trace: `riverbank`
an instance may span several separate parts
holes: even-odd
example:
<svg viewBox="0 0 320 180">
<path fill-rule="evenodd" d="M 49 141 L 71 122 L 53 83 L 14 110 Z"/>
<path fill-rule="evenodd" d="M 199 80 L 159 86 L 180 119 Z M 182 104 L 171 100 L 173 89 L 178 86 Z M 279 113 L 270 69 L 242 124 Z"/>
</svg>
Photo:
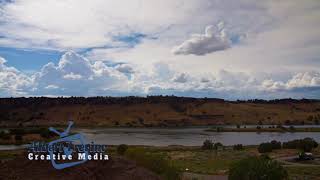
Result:
<svg viewBox="0 0 320 180">
<path fill-rule="evenodd" d="M 290 128 L 282 127 L 267 127 L 255 126 L 257 127 L 253 127 L 245 128 L 247 127 L 240 128 L 220 127 L 213 127 L 209 129 L 208 129 L 204 131 L 211 132 L 292 132 L 290 133 L 299 132 L 320 132 L 320 128 L 318 127 L 306 127 L 308 128 L 299 127 L 297 128 L 293 126 L 288 127 Z"/>
</svg>

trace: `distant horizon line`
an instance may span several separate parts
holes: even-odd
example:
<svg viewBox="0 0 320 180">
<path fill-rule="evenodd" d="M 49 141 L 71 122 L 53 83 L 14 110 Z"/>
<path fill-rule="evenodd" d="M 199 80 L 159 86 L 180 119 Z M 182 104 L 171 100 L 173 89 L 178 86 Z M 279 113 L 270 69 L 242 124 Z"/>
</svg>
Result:
<svg viewBox="0 0 320 180">
<path fill-rule="evenodd" d="M 245 102 L 252 101 L 268 101 L 266 102 L 273 101 L 283 101 L 287 100 L 300 101 L 320 101 L 320 99 L 298 98 L 291 98 L 293 97 L 288 98 L 284 98 L 264 99 L 259 98 L 245 99 L 238 99 L 234 100 L 221 98 L 209 97 L 199 97 L 185 96 L 165 95 L 149 95 L 145 96 L 28 96 L 4 97 L 0 97 L 0 99 L 24 99 L 22 98 L 28 99 L 37 98 L 56 99 L 62 99 L 81 98 L 89 99 L 92 98 L 108 98 L 112 99 L 131 98 L 143 98 L 145 99 L 155 97 L 168 98 L 172 98 L 191 99 L 199 99 L 216 100 L 220 100 L 232 102 L 243 101 L 247 101 Z"/>
</svg>

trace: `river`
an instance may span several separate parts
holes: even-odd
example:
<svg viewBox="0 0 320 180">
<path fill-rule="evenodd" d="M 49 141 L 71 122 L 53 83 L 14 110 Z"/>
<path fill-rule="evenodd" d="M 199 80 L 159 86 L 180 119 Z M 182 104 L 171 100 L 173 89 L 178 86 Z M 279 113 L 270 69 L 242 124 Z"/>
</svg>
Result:
<svg viewBox="0 0 320 180">
<path fill-rule="evenodd" d="M 243 144 L 244 145 L 256 145 L 265 142 L 276 140 L 281 142 L 308 137 L 312 138 L 319 142 L 320 142 L 320 133 L 310 132 L 283 133 L 275 132 L 264 132 L 260 133 L 252 132 L 207 132 L 204 130 L 208 128 L 200 128 L 116 128 L 94 129 L 77 129 L 82 133 L 90 140 L 100 144 L 117 145 L 121 144 L 136 145 L 165 146 L 172 145 L 197 146 L 201 145 L 205 139 L 209 139 L 215 142 L 220 142 L 225 145 Z"/>
<path fill-rule="evenodd" d="M 258 133 L 254 132 L 206 132 L 207 127 L 194 127 L 192 128 L 94 128 L 96 129 L 88 128 L 83 128 L 73 129 L 77 132 L 83 133 L 89 142 L 93 141 L 96 144 L 117 145 L 121 144 L 136 145 L 161 146 L 175 145 L 192 146 L 201 146 L 204 140 L 209 139 L 215 142 L 220 142 L 225 145 L 243 144 L 244 145 L 256 145 L 264 142 L 268 142 L 274 140 L 281 141 L 281 142 L 308 137 L 311 137 L 320 143 L 320 133 L 316 132 L 297 132 L 293 133 L 265 132 Z M 0 150 L 20 149 L 26 146 L 0 145 Z M 319 125 L 314 127 L 320 127 Z"/>
</svg>

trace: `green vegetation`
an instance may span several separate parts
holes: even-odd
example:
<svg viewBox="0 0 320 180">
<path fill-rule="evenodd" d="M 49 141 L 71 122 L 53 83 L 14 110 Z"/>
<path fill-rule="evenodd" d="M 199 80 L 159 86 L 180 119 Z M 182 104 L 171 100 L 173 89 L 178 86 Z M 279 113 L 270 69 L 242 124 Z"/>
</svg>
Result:
<svg viewBox="0 0 320 180">
<path fill-rule="evenodd" d="M 320 166 L 316 167 L 317 166 L 288 166 L 284 168 L 287 170 L 287 171 L 289 175 L 289 179 L 293 179 L 291 180 L 298 179 L 310 179 L 308 180 L 316 179 L 320 177 Z"/>
<path fill-rule="evenodd" d="M 320 128 L 316 127 L 301 128 L 297 128 L 293 126 L 291 126 L 288 128 L 287 128 L 283 126 L 273 126 L 265 127 L 257 126 L 256 128 L 250 127 L 252 128 L 243 127 L 245 128 L 240 128 L 214 127 L 211 128 L 204 131 L 215 132 L 320 132 Z"/>
<path fill-rule="evenodd" d="M 222 147 L 223 148 L 222 142 L 221 144 L 220 142 L 214 143 L 210 140 L 206 140 L 203 142 L 202 149 L 205 150 L 216 150 L 220 148 L 218 147 Z"/>
<path fill-rule="evenodd" d="M 318 144 L 314 139 L 310 138 L 305 138 L 303 139 L 299 139 L 286 142 L 283 143 L 282 148 L 287 149 L 298 149 L 302 150 L 306 152 L 308 152 L 313 151 L 311 150 L 319 146 L 318 145 Z"/>
<path fill-rule="evenodd" d="M 40 128 L 39 130 L 35 132 L 34 130 L 35 133 L 39 133 L 41 137 L 46 138 L 46 139 L 51 138 L 55 136 L 56 136 L 56 134 L 52 132 L 47 128 Z"/>
<path fill-rule="evenodd" d="M 124 155 L 128 148 L 128 145 L 124 144 L 122 144 L 118 146 L 117 149 L 117 154 L 120 155 Z"/>
<path fill-rule="evenodd" d="M 14 159 L 17 155 L 18 153 L 19 155 L 19 152 L 13 151 L 0 151 L 0 160 Z"/>
<path fill-rule="evenodd" d="M 180 178 L 180 173 L 178 169 L 174 166 L 173 166 L 172 162 L 168 159 L 166 157 L 163 153 L 151 153 L 147 151 L 143 148 L 139 148 L 138 147 L 134 148 L 130 148 L 126 151 L 125 156 L 130 159 L 136 161 L 137 164 L 151 170 L 152 171 L 164 177 L 165 179 L 170 180 L 175 180 Z"/>
<path fill-rule="evenodd" d="M 278 142 L 274 140 L 270 142 L 262 143 L 258 146 L 258 151 L 259 153 L 263 153 L 272 152 L 272 150 L 284 148 L 282 149 L 297 149 L 301 150 L 305 152 L 311 152 L 312 150 L 313 149 L 318 147 L 318 144 L 314 139 L 310 138 L 305 138 L 303 139 L 298 139 L 286 142 L 284 142 L 281 146 L 281 142 Z"/>
<path fill-rule="evenodd" d="M 213 148 L 216 150 L 220 148 L 218 147 L 222 147 L 223 149 L 223 144 L 219 142 L 215 143 Z"/>
<path fill-rule="evenodd" d="M 230 149 L 222 151 L 205 151 L 197 149 L 182 151 L 174 151 L 168 152 L 168 156 L 173 159 L 173 164 L 177 167 L 182 171 L 185 171 L 202 174 L 226 174 L 229 167 L 232 163 L 237 161 L 243 158 L 249 157 L 251 154 L 247 151 L 234 151 Z"/>
<path fill-rule="evenodd" d="M 202 149 L 207 150 L 212 150 L 213 148 L 213 144 L 211 140 L 206 140 L 203 142 Z"/>
<path fill-rule="evenodd" d="M 216 174 L 223 175 L 228 175 L 230 169 L 237 163 L 247 158 L 259 156 L 258 149 L 257 151 L 258 146 L 244 146 L 239 144 L 232 146 L 225 146 L 224 149 L 218 148 L 216 151 L 214 148 L 210 150 L 205 150 L 198 146 L 196 147 L 175 146 L 161 147 L 137 146 L 129 146 L 125 152 L 123 157 L 134 161 L 139 165 L 151 170 L 159 175 L 164 179 L 179 179 L 181 172 L 187 172 L 205 175 L 212 175 Z M 320 177 L 320 166 L 318 167 L 313 163 L 310 167 L 307 161 L 303 166 L 298 165 L 296 166 L 291 164 L 287 165 L 282 160 L 281 162 L 287 171 L 290 179 L 315 179 L 315 177 Z M 299 150 L 295 149 L 273 149 L 273 152 L 269 153 L 265 153 L 261 156 L 266 159 L 270 159 L 269 156 L 276 160 L 281 157 L 298 155 Z M 112 157 L 119 155 L 120 144 L 119 146 L 110 146 L 108 149 L 108 154 Z M 7 151 L 9 152 L 0 151 L 0 159 L 11 159 L 15 157 L 14 153 L 12 153 L 17 151 Z M 315 157 L 320 156 L 320 148 L 318 147 L 312 150 Z M 270 142 L 271 146 L 278 143 L 274 142 Z M 272 170 L 277 168 L 271 168 Z M 126 145 L 120 146 L 125 147 Z"/>
<path fill-rule="evenodd" d="M 49 137 L 47 138 L 54 136 L 55 134 L 53 132 L 49 131 L 50 130 L 46 127 L 36 127 L 32 128 L 17 128 L 9 129 L 9 133 L 13 135 L 20 134 L 18 135 L 34 134 L 39 134 L 43 137 Z"/>
<path fill-rule="evenodd" d="M 259 153 L 263 153 L 272 152 L 272 150 L 279 149 L 281 149 L 282 145 L 281 147 L 281 142 L 279 142 L 275 140 L 273 140 L 273 141 L 265 143 L 261 143 L 258 147 L 258 151 Z"/>
<path fill-rule="evenodd" d="M 13 128 L 2 130 L 0 130 L 0 144 L 17 144 L 15 145 L 30 143 L 31 141 L 40 140 L 48 141 L 53 139 L 54 138 L 58 136 L 47 128 L 41 127 L 34 127 L 32 128 Z"/>
<path fill-rule="evenodd" d="M 258 151 L 259 153 L 263 153 L 272 152 L 272 144 L 270 143 L 261 143 L 258 147 Z"/>
<path fill-rule="evenodd" d="M 250 158 L 243 159 L 238 162 L 234 163 L 231 167 L 229 171 L 229 180 L 280 180 L 287 179 L 288 175 L 287 171 L 276 161 L 263 157 L 248 157 Z"/>
<path fill-rule="evenodd" d="M 11 138 L 10 134 L 4 131 L 0 131 L 0 139 L 5 140 L 9 140 Z"/>
<path fill-rule="evenodd" d="M 19 128 L 15 129 L 11 129 L 9 130 L 10 134 L 15 135 L 23 135 L 28 133 L 25 129 Z"/>
<path fill-rule="evenodd" d="M 23 136 L 19 134 L 17 134 L 14 136 L 16 142 L 17 141 L 22 141 L 23 140 Z"/>
<path fill-rule="evenodd" d="M 243 150 L 243 145 L 241 144 L 237 144 L 233 146 L 233 150 Z"/>
<path fill-rule="evenodd" d="M 273 150 L 277 149 L 281 149 L 282 145 L 281 147 L 281 142 L 274 140 L 273 141 L 272 139 L 271 144 Z"/>
</svg>

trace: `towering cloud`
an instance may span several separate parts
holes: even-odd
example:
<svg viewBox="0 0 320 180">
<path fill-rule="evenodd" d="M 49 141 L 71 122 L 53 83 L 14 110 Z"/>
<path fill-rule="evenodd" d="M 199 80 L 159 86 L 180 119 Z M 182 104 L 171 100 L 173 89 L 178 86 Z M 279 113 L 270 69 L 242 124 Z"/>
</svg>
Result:
<svg viewBox="0 0 320 180">
<path fill-rule="evenodd" d="M 282 90 L 293 90 L 301 88 L 311 88 L 320 89 L 320 73 L 318 72 L 306 72 L 302 73 L 298 73 L 296 74 L 290 79 L 286 82 L 279 81 L 267 80 L 263 81 L 262 86 L 264 89 L 273 91 Z"/>
<path fill-rule="evenodd" d="M 15 96 L 24 95 L 24 90 L 30 86 L 31 80 L 30 78 L 13 67 L 9 67 L 5 65 L 6 61 L 4 58 L 0 57 L 0 93 L 3 97 L 3 95 L 10 96 Z"/>
<path fill-rule="evenodd" d="M 74 52 L 70 51 L 65 53 L 60 60 L 58 65 L 56 67 L 53 63 L 49 63 L 42 68 L 40 72 L 36 73 L 33 77 L 35 91 L 30 93 L 40 94 L 73 95 L 94 95 L 95 92 L 105 91 L 106 92 L 116 90 L 120 92 L 123 91 L 120 87 L 126 86 L 128 81 L 127 77 L 122 73 L 117 70 L 113 67 L 109 67 L 101 61 L 97 61 L 92 63 L 86 58 Z"/>
</svg>

